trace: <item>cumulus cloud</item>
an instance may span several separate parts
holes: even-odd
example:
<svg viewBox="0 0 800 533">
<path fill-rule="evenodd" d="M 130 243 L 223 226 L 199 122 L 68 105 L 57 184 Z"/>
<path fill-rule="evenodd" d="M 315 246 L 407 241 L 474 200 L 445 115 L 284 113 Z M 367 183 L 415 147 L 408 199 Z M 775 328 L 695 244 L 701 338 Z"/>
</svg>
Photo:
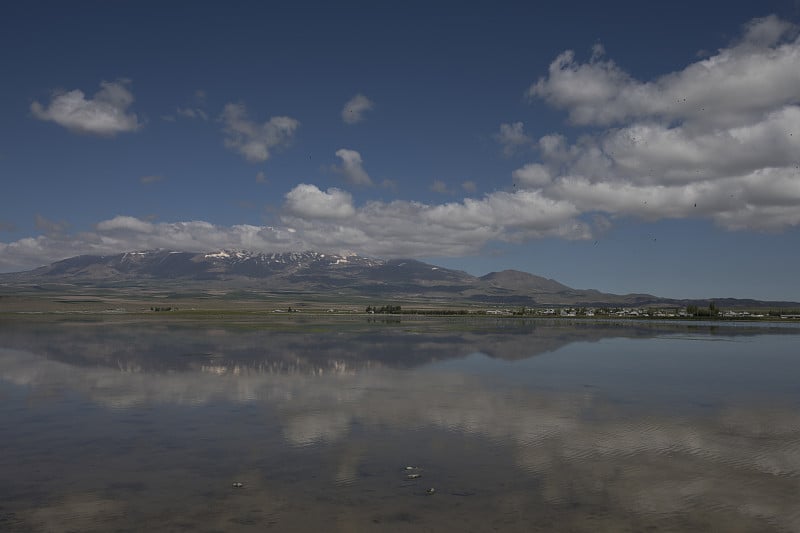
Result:
<svg viewBox="0 0 800 533">
<path fill-rule="evenodd" d="M 365 119 L 364 115 L 374 107 L 374 103 L 368 98 L 362 94 L 359 93 L 345 104 L 341 112 L 341 116 L 343 121 L 348 124 L 354 124 L 360 122 Z"/>
<path fill-rule="evenodd" d="M 368 255 L 387 257 L 432 256 L 456 256 L 479 252 L 491 239 L 518 242 L 526 239 L 549 236 L 577 239 L 590 238 L 590 227 L 576 218 L 578 211 L 569 203 L 546 198 L 536 191 L 519 191 L 514 193 L 498 192 L 487 195 L 480 199 L 471 199 L 443 204 L 431 204 L 397 200 L 389 202 L 371 201 L 354 208 L 354 214 L 335 220 L 318 216 L 310 208 L 301 212 L 294 206 L 283 216 L 283 222 L 295 229 L 310 249 L 329 249 L 333 246 L 338 249 L 352 249 Z"/>
<path fill-rule="evenodd" d="M 550 237 L 585 239 L 591 236 L 591 227 L 577 218 L 580 213 L 571 203 L 546 197 L 537 191 L 496 192 L 480 198 L 440 204 L 396 200 L 390 202 L 372 201 L 356 206 L 350 193 L 334 188 L 323 190 L 312 184 L 300 184 L 287 192 L 280 216 L 282 227 L 242 225 L 220 226 L 204 221 L 155 223 L 128 216 L 120 216 L 100 222 L 90 231 L 73 234 L 60 231 L 0 244 L 0 271 L 10 271 L 36 267 L 64 258 L 82 254 L 104 255 L 142 249 L 167 249 L 199 252 L 228 248 L 240 248 L 263 252 L 310 250 L 339 253 L 344 250 L 380 257 L 411 257 L 454 256 L 478 253 L 491 239 L 517 243 L 531 238 Z"/>
<path fill-rule="evenodd" d="M 225 136 L 224 144 L 228 148 L 236 151 L 252 162 L 264 162 L 271 156 L 271 150 L 287 146 L 292 140 L 300 124 L 298 120 L 285 116 L 273 117 L 261 124 L 251 121 L 247 116 L 247 109 L 243 104 L 229 103 L 224 106 L 221 118 L 224 125 L 223 129 Z"/>
<path fill-rule="evenodd" d="M 288 213 L 300 217 L 325 220 L 330 219 L 341 219 L 351 217 L 355 212 L 352 201 L 352 196 L 348 193 L 339 189 L 331 188 L 326 191 L 322 191 L 314 185 L 306 184 L 299 184 L 286 194 L 286 202 L 285 207 Z"/>
<path fill-rule="evenodd" d="M 54 122 L 74 132 L 112 137 L 119 133 L 137 131 L 141 126 L 136 114 L 127 111 L 135 99 L 128 89 L 129 80 L 118 80 L 114 82 L 101 82 L 101 88 L 91 99 L 87 99 L 82 91 L 78 89 L 67 92 L 55 92 L 48 105 L 43 105 L 37 101 L 33 102 L 29 108 L 35 117 L 41 120 Z"/>
<path fill-rule="evenodd" d="M 503 147 L 503 154 L 507 156 L 511 156 L 517 151 L 524 148 L 528 148 L 533 145 L 534 140 L 524 132 L 524 126 L 523 122 L 517 122 L 513 123 L 504 123 L 500 125 L 499 132 L 493 135 L 494 139 Z"/>
<path fill-rule="evenodd" d="M 772 16 L 748 22 L 740 39 L 706 59 L 648 82 L 641 82 L 604 57 L 603 47 L 595 46 L 589 63 L 577 63 L 573 51 L 562 52 L 550 66 L 549 75 L 539 79 L 529 90 L 529 95 L 566 110 L 572 123 L 598 128 L 586 132 L 572 143 L 560 134 L 545 135 L 536 142 L 541 162 L 529 164 L 511 173 L 516 185 L 541 191 L 547 197 L 571 203 L 582 213 L 593 212 L 614 216 L 631 215 L 651 220 L 662 218 L 708 217 L 726 229 L 776 230 L 800 224 L 800 199 L 797 194 L 800 183 L 800 44 L 795 26 Z"/>
<path fill-rule="evenodd" d="M 336 167 L 336 171 L 344 175 L 349 183 L 357 185 L 372 185 L 373 182 L 363 167 L 363 162 L 360 153 L 354 150 L 344 149 L 340 149 L 336 151 L 336 155 L 342 162 L 340 167 Z"/>
<path fill-rule="evenodd" d="M 574 51 L 568 50 L 559 55 L 550 65 L 548 75 L 542 77 L 528 89 L 529 97 L 543 99 L 555 107 L 567 110 L 572 123 L 583 125 L 609 125 L 634 119 L 653 118 L 687 121 L 703 127 L 723 126 L 752 121 L 775 108 L 800 102 L 800 56 L 796 30 L 794 26 L 773 16 L 755 19 L 746 25 L 744 35 L 740 41 L 710 57 L 692 64 L 681 70 L 644 82 L 635 79 L 612 61 L 603 59 L 602 52 L 595 51 L 588 63 L 577 63 Z"/>
<path fill-rule="evenodd" d="M 516 183 L 518 183 L 524 186 L 537 187 L 543 187 L 548 185 L 551 183 L 552 177 L 549 169 L 543 165 L 535 163 L 530 163 L 521 168 L 514 171 L 512 175 Z"/>
</svg>

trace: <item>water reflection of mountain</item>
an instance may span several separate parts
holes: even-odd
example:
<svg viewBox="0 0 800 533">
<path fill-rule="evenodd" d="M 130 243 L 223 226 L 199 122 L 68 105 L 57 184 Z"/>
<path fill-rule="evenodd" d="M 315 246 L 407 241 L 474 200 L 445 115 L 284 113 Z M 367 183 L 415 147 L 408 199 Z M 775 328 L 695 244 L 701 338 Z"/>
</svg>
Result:
<svg viewBox="0 0 800 533">
<path fill-rule="evenodd" d="M 632 520 L 667 530 L 702 530 L 715 523 L 724 531 L 797 531 L 800 525 L 794 494 L 800 489 L 800 426 L 796 392 L 784 397 L 776 386 L 755 400 L 739 394 L 742 383 L 751 380 L 775 385 L 777 375 L 793 376 L 796 365 L 782 367 L 793 340 L 770 337 L 755 343 L 705 343 L 717 334 L 733 337 L 763 333 L 764 329 L 665 328 L 661 325 L 531 325 L 506 323 L 466 333 L 433 329 L 422 332 L 369 324 L 338 335 L 336 328 L 302 333 L 164 326 L 157 328 L 80 326 L 4 331 L 0 349 L 0 383 L 24 388 L 25 393 L 6 395 L 9 416 L 18 417 L 33 405 L 33 419 L 46 429 L 71 405 L 69 422 L 54 431 L 67 446 L 51 459 L 73 480 L 92 468 L 71 459 L 91 441 L 73 430 L 75 418 L 110 444 L 125 443 L 116 432 L 136 434 L 135 445 L 96 447 L 90 463 L 117 466 L 124 451 L 137 476 L 146 463 L 152 472 L 137 478 L 155 489 L 166 481 L 158 473 L 180 462 L 188 447 L 157 447 L 146 462 L 138 446 L 149 444 L 141 435 L 156 435 L 167 444 L 189 441 L 225 468 L 268 471 L 247 489 L 264 502 L 279 494 L 294 502 L 311 500 L 332 507 L 369 498 L 347 487 L 368 484 L 390 507 L 397 500 L 396 479 L 407 454 L 423 454 L 426 477 L 441 466 L 449 474 L 436 479 L 437 498 L 451 498 L 441 511 L 441 524 L 450 524 L 465 512 L 451 502 L 468 494 L 485 509 L 473 512 L 473 521 L 497 512 L 497 502 L 517 501 L 515 510 L 531 525 L 548 512 L 557 524 L 602 516 L 607 530 L 627 530 Z M 549 386 L 550 381 L 516 380 L 510 373 L 489 375 L 458 364 L 417 366 L 429 361 L 457 358 L 480 350 L 502 358 L 528 357 L 575 342 L 592 342 L 613 337 L 644 339 L 673 334 L 699 341 L 681 344 L 692 353 L 682 363 L 680 377 L 702 370 L 702 356 L 725 353 L 738 368 L 724 393 L 707 393 L 704 382 L 675 390 L 665 399 L 652 391 L 671 387 L 657 367 L 642 375 L 641 389 L 606 386 Z M 515 368 L 515 373 L 535 375 L 529 364 L 504 364 L 476 356 L 485 366 Z M 299 467 L 279 475 L 283 464 L 309 464 L 304 483 L 290 484 Z M 104 409 L 85 409 L 83 400 L 114 409 L 123 423 L 104 429 L 113 420 Z M 18 448 L 51 447 L 50 440 L 22 436 Z M 652 343 L 622 343 L 614 346 L 638 352 Z M 219 483 L 214 470 L 201 478 L 198 487 Z M 772 370 L 767 374 L 750 373 L 756 362 Z M 14 478 L 24 480 L 40 474 L 28 468 Z M 257 449 L 251 463 L 237 461 Z M 190 475 L 196 463 L 187 462 L 183 475 Z M 713 402 L 700 407 L 692 399 L 697 397 Z M 574 370 L 574 361 L 562 363 L 567 372 Z M 603 530 L 583 524 L 577 531 Z M 131 497 L 117 505 L 136 505 Z M 602 370 L 606 356 L 591 371 Z M 380 473 L 390 469 L 388 484 Z"/>
<path fill-rule="evenodd" d="M 437 361 L 463 357 L 477 351 L 496 359 L 519 360 L 554 351 L 576 342 L 596 342 L 610 338 L 644 339 L 665 335 L 721 335 L 730 337 L 766 334 L 796 334 L 796 329 L 766 327 L 762 325 L 727 327 L 711 324 L 636 322 L 579 322 L 520 320 L 479 320 L 470 322 L 411 319 L 389 323 L 356 321 L 309 321 L 304 328 L 282 330 L 251 324 L 245 327 L 235 325 L 169 324 L 154 325 L 62 322 L 0 325 L 0 347 L 26 350 L 43 357 L 78 367 L 109 367 L 128 372 L 167 372 L 200 371 L 218 373 L 311 374 L 353 372 L 377 367 L 411 368 Z"/>
<path fill-rule="evenodd" d="M 108 326 L 70 324 L 0 328 L 0 379 L 8 428 L 21 419 L 28 429 L 5 435 L 6 476 L 28 491 L 52 490 L 51 513 L 72 517 L 76 505 L 99 509 L 97 522 L 107 529 L 124 529 L 122 516 L 142 516 L 162 499 L 173 507 L 175 490 L 160 494 L 157 487 L 188 477 L 205 493 L 231 472 L 248 472 L 248 493 L 257 507 L 279 495 L 295 506 L 282 508 L 280 517 L 318 515 L 321 508 L 358 510 L 367 525 L 377 512 L 395 508 L 405 488 L 397 483 L 404 460 L 423 461 L 425 481 L 437 487 L 436 527 L 430 529 L 490 530 L 499 524 L 480 522 L 509 505 L 522 526 L 540 524 L 542 515 L 551 516 L 553 529 L 622 531 L 632 529 L 707 530 L 712 523 L 723 531 L 797 531 L 800 527 L 795 495 L 800 489 L 800 429 L 796 390 L 778 386 L 796 374 L 793 339 L 767 336 L 752 343 L 700 342 L 721 338 L 798 332 L 747 328 L 669 327 L 659 324 L 532 324 L 500 321 L 456 332 L 444 321 L 411 328 L 364 324 L 286 332 L 229 328 Z M 476 355 L 460 363 L 455 359 L 480 351 L 495 358 L 520 359 L 580 342 L 678 335 L 686 340 L 677 378 L 704 374 L 704 360 L 723 353 L 736 371 L 712 374 L 729 385 L 713 391 L 701 380 L 680 388 L 662 372 L 662 357 L 640 358 L 648 368 L 635 387 L 620 387 L 620 382 L 596 379 L 590 386 L 535 378 L 550 362 L 569 375 L 577 370 L 574 349 L 528 362 L 510 364 Z M 85 472 L 121 471 L 148 490 L 115 499 Z M 35 530 L 49 529 L 28 499 L 12 501 Z M 639 352 L 661 341 L 609 343 L 615 350 Z M 739 392 L 748 381 L 765 383 L 756 400 Z M 611 357 L 600 350 L 590 373 L 600 372 Z M 214 504 L 195 494 L 192 509 Z M 205 520 L 194 515 L 185 522 L 201 530 Z M 228 519 L 231 499 L 219 511 Z M 19 460 L 35 457 L 36 469 Z M 215 502 L 230 495 L 212 491 Z M 457 364 L 423 365 L 449 359 Z M 470 365 L 475 359 L 482 365 L 477 373 Z M 118 510 L 118 517 L 104 515 L 107 509 Z M 419 497 L 408 508 L 419 508 Z"/>
</svg>

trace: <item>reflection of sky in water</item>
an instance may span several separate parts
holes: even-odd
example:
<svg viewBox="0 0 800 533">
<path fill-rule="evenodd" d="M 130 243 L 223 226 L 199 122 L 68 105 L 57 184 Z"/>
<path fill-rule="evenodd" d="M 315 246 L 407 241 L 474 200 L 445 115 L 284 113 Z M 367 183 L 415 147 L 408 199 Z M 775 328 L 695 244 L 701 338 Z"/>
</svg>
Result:
<svg viewBox="0 0 800 533">
<path fill-rule="evenodd" d="M 800 394 L 795 333 L 651 329 L 526 327 L 521 331 L 470 333 L 437 330 L 359 329 L 337 336 L 330 331 L 295 333 L 180 330 L 70 328 L 0 335 L 0 413 L 5 421 L 0 449 L 0 507 L 11 509 L 7 524 L 45 528 L 65 519 L 77 529 L 103 529 L 103 523 L 121 524 L 132 514 L 147 518 L 171 501 L 189 523 L 198 524 L 210 497 L 235 474 L 248 482 L 247 496 L 272 494 L 272 502 L 288 500 L 270 511 L 272 519 L 287 527 L 308 513 L 329 513 L 344 524 L 391 523 L 399 527 L 406 513 L 428 527 L 463 519 L 467 530 L 486 529 L 505 516 L 505 529 L 529 530 L 535 517 L 549 516 L 577 530 L 618 529 L 624 524 L 669 526 L 678 530 L 700 529 L 711 523 L 722 530 L 799 530 L 800 516 L 793 496 L 800 488 Z M 405 462 L 421 462 L 424 482 L 438 485 L 437 498 L 415 503 L 421 485 L 402 481 Z M 238 506 L 216 510 L 212 520 L 249 512 Z M 164 494 L 182 483 L 191 483 L 188 493 Z M 470 510 L 448 508 L 461 499 L 469 503 Z M 255 515 L 249 519 L 262 526 L 270 521 Z M 411 502 L 425 511 L 402 511 Z"/>
<path fill-rule="evenodd" d="M 438 369 L 451 367 L 460 372 L 487 377 L 496 376 L 504 383 L 518 383 L 541 387 L 558 388 L 588 385 L 627 395 L 641 394 L 637 401 L 651 402 L 663 396 L 688 397 L 711 400 L 724 396 L 732 400 L 751 394 L 798 394 L 796 373 L 800 365 L 795 352 L 799 336 L 777 336 L 690 338 L 677 336 L 641 340 L 610 338 L 590 343 L 577 342 L 561 350 L 514 362 L 490 360 L 476 353 L 460 361 L 444 361 L 435 365 Z"/>
</svg>

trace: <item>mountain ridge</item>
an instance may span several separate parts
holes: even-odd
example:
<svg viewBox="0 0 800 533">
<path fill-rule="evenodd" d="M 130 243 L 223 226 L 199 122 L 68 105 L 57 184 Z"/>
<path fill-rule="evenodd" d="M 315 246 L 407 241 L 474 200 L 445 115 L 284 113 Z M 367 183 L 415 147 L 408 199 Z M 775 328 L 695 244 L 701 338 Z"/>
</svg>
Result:
<svg viewBox="0 0 800 533">
<path fill-rule="evenodd" d="M 555 280 L 522 271 L 509 269 L 478 276 L 412 259 L 383 259 L 360 256 L 354 253 L 332 254 L 313 251 L 268 253 L 224 249 L 211 252 L 191 252 L 168 250 L 147 250 L 108 255 L 81 255 L 65 259 L 25 272 L 0 274 L 0 284 L 70 283 L 79 285 L 136 283 L 145 284 L 174 283 L 199 283 L 216 287 L 255 288 L 268 291 L 314 294 L 331 293 L 402 299 L 429 299 L 478 304 L 497 304 L 531 306 L 580 306 L 585 307 L 707 304 L 711 299 L 674 299 L 635 293 L 623 295 L 604 293 L 594 289 L 574 289 Z M 729 307 L 766 305 L 799 306 L 796 302 L 768 302 L 727 298 L 713 299 Z"/>
</svg>

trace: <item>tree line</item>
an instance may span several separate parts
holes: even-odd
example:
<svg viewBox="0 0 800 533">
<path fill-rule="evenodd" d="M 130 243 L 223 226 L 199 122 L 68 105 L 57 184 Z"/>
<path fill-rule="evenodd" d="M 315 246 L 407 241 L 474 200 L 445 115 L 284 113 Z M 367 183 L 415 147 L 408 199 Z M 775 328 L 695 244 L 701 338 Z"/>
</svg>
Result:
<svg viewBox="0 0 800 533">
<path fill-rule="evenodd" d="M 400 314 L 402 309 L 400 305 L 385 305 L 379 308 L 376 306 L 368 306 L 365 310 L 366 313 L 383 314 Z"/>
</svg>

